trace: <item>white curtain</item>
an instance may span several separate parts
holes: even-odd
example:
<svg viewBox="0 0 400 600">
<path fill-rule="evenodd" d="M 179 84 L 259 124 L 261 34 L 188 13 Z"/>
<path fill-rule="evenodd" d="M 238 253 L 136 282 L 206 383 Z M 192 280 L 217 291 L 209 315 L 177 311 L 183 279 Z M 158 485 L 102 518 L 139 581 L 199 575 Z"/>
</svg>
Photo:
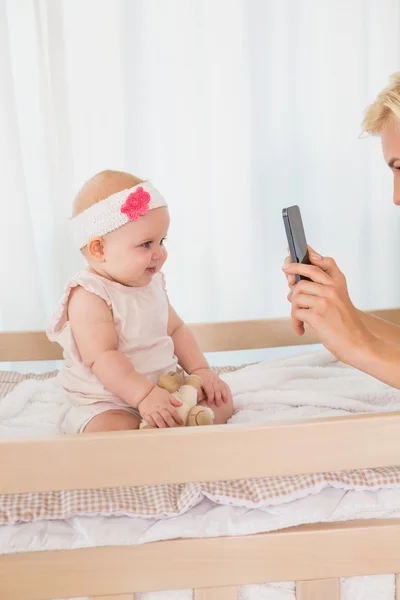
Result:
<svg viewBox="0 0 400 600">
<path fill-rule="evenodd" d="M 0 330 L 44 328 L 68 276 L 83 264 L 68 235 L 72 197 L 85 180 L 104 168 L 122 169 L 152 180 L 168 197 L 172 215 L 167 270 L 171 300 L 186 321 L 235 320 L 287 315 L 286 284 L 280 270 L 287 248 L 281 218 L 282 206 L 300 204 L 309 241 L 321 253 L 334 255 L 346 273 L 354 302 L 361 308 L 400 306 L 399 250 L 400 236 L 399 219 L 391 202 L 391 176 L 380 155 L 378 139 L 358 139 L 363 110 L 385 84 L 390 73 L 400 69 L 400 0 L 125 0 L 0 0 L 0 259 L 1 271 Z"/>
</svg>

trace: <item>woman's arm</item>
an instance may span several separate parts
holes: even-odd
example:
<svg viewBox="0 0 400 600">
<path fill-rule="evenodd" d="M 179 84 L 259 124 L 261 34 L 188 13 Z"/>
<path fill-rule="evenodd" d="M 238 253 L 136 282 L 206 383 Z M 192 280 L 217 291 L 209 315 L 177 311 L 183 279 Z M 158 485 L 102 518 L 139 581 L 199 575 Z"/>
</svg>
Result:
<svg viewBox="0 0 400 600">
<path fill-rule="evenodd" d="M 358 310 L 359 316 L 363 323 L 374 336 L 383 341 L 398 345 L 400 346 L 400 326 L 396 324 L 391 323 L 380 318 Z"/>
<path fill-rule="evenodd" d="M 395 388 L 400 389 L 400 346 L 376 338 L 375 340 L 359 348 L 359 351 L 355 353 L 353 366 L 383 382 Z"/>
<path fill-rule="evenodd" d="M 310 254 L 311 265 L 295 264 L 284 265 L 286 275 L 298 274 L 307 277 L 312 281 L 303 280 L 294 286 L 289 295 L 292 306 L 292 318 L 295 328 L 304 323 L 314 330 L 321 343 L 340 360 L 371 375 L 387 384 L 400 389 L 400 346 L 379 338 L 378 334 L 387 336 L 392 327 L 388 329 L 385 322 L 376 324 L 373 317 L 369 318 L 354 307 L 348 293 L 346 280 L 333 259 L 321 257 L 314 253 Z M 372 328 L 367 326 L 372 323 Z"/>
</svg>

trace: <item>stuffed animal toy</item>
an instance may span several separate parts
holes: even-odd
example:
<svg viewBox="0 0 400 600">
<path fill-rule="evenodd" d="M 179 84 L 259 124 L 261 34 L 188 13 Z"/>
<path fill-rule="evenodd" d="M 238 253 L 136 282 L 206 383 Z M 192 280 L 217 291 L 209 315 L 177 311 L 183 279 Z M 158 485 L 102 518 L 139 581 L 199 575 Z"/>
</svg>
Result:
<svg viewBox="0 0 400 600">
<path fill-rule="evenodd" d="M 186 426 L 196 426 L 209 425 L 213 423 L 214 415 L 213 411 L 208 407 L 197 405 L 197 399 L 198 391 L 201 387 L 202 383 L 201 379 L 197 375 L 184 376 L 183 372 L 169 372 L 160 376 L 158 380 L 158 386 L 166 390 L 177 399 L 182 402 L 182 406 L 176 409 Z M 156 429 L 143 420 L 140 425 L 140 429 Z"/>
</svg>

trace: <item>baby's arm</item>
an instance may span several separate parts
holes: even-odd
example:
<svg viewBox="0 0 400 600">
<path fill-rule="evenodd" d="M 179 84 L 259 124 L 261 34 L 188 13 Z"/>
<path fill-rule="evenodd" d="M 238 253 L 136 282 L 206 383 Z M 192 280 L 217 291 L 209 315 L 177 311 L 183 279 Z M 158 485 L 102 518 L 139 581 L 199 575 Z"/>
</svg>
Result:
<svg viewBox="0 0 400 600">
<path fill-rule="evenodd" d="M 189 329 L 171 306 L 169 308 L 169 319 L 168 332 L 174 342 L 175 352 L 180 366 L 189 374 L 197 374 L 202 380 L 203 384 L 199 394 L 199 400 L 206 400 L 210 405 L 215 404 L 218 408 L 222 403 L 226 404 L 232 401 L 230 389 L 210 367 L 206 359 L 200 349 L 193 335 Z"/>
<path fill-rule="evenodd" d="M 175 353 L 178 359 L 179 364 L 187 373 L 191 374 L 195 371 L 202 369 L 210 369 L 209 364 L 201 351 L 192 333 L 175 311 L 170 304 L 169 307 L 168 334 L 174 342 Z"/>
<path fill-rule="evenodd" d="M 118 338 L 111 311 L 103 299 L 78 286 L 71 295 L 68 307 L 68 317 L 75 340 L 83 362 L 94 374 L 106 389 L 131 406 L 139 409 L 143 417 L 152 425 L 161 427 L 168 425 L 181 424 L 182 421 L 172 404 L 180 407 L 181 403 L 175 403 L 173 397 L 153 384 L 142 375 L 136 372 L 127 357 L 118 350 Z"/>
</svg>

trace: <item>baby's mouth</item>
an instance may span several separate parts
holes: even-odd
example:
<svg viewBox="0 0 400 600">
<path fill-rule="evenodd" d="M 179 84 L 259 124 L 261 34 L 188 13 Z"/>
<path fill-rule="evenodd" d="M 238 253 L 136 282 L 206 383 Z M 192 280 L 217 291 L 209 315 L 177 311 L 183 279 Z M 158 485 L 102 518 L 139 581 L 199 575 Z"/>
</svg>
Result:
<svg viewBox="0 0 400 600">
<path fill-rule="evenodd" d="M 151 274 L 154 274 L 156 271 L 156 267 L 150 267 L 152 268 L 148 268 L 145 270 Z"/>
</svg>

